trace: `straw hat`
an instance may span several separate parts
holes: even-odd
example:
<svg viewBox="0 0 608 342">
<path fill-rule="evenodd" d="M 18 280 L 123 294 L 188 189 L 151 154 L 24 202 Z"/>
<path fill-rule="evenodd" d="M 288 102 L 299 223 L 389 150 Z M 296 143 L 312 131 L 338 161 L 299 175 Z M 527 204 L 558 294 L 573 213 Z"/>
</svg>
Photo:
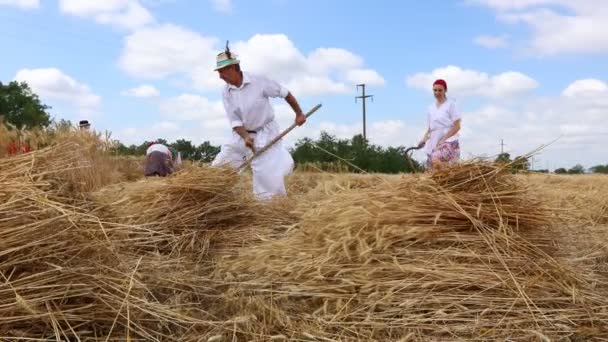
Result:
<svg viewBox="0 0 608 342">
<path fill-rule="evenodd" d="M 225 67 L 235 64 L 239 64 L 241 62 L 237 59 L 235 54 L 229 52 L 223 51 L 216 56 L 216 67 L 214 70 L 216 71 Z"/>
</svg>

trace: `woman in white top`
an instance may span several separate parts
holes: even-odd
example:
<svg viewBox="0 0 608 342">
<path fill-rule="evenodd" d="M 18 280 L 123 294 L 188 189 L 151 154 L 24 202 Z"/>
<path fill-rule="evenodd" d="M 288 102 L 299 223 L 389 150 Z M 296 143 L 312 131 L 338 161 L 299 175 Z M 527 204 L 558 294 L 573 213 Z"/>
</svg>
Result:
<svg viewBox="0 0 608 342">
<path fill-rule="evenodd" d="M 447 84 L 443 79 L 438 79 L 433 84 L 433 91 L 436 101 L 429 107 L 428 114 L 428 124 L 427 131 L 419 144 L 419 147 L 425 147 L 425 151 L 427 155 L 426 165 L 428 170 L 437 169 L 459 160 L 460 156 L 459 135 L 461 124 L 461 115 L 456 106 L 455 102 L 446 97 L 447 88 Z"/>
</svg>

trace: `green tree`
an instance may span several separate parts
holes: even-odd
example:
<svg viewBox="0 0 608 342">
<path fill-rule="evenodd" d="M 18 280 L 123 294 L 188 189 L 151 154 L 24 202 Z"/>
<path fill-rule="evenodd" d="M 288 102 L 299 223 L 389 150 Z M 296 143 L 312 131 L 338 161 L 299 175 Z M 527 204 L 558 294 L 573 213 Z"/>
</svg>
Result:
<svg viewBox="0 0 608 342">
<path fill-rule="evenodd" d="M 113 153 L 119 155 L 133 155 L 130 152 L 128 147 L 119 141 L 115 140 L 113 145 L 112 152 Z"/>
<path fill-rule="evenodd" d="M 581 174 L 585 173 L 585 170 L 583 166 L 579 164 L 577 164 L 571 168 L 566 172 L 569 174 Z"/>
<path fill-rule="evenodd" d="M 188 159 L 192 160 L 196 158 L 196 154 L 197 150 L 195 146 L 188 140 L 183 139 L 179 139 L 169 145 L 175 150 L 180 152 L 183 159 Z"/>
<path fill-rule="evenodd" d="M 166 139 L 161 138 L 157 138 L 154 142 L 162 144 L 166 146 L 170 146 L 169 145 Z"/>
<path fill-rule="evenodd" d="M 510 154 L 505 152 L 506 153 L 500 153 L 495 160 L 496 163 L 502 163 L 507 164 L 511 162 L 511 159 Z"/>
<path fill-rule="evenodd" d="M 371 144 L 361 135 L 356 135 L 349 139 L 339 139 L 325 132 L 321 132 L 320 136 L 318 140 L 313 140 L 309 138 L 305 138 L 298 140 L 291 152 L 296 164 L 314 163 L 318 167 L 327 170 L 331 168 L 335 168 L 336 164 L 342 165 L 352 172 L 361 172 L 361 170 L 369 172 L 393 173 L 418 171 L 422 169 L 421 165 L 415 160 L 411 160 L 405 154 L 405 146 L 385 148 Z"/>
<path fill-rule="evenodd" d="M 604 165 L 597 165 L 590 168 L 591 172 L 596 173 L 608 174 L 608 164 Z"/>
<path fill-rule="evenodd" d="M 528 171 L 530 168 L 530 163 L 527 157 L 523 157 L 519 156 L 513 160 L 512 168 L 516 171 Z"/>
<path fill-rule="evenodd" d="M 19 129 L 23 128 L 48 127 L 51 122 L 51 117 L 47 111 L 52 108 L 40 102 L 39 98 L 29 87 L 25 82 L 20 83 L 13 81 L 5 85 L 0 82 L 0 116 L 3 116 L 4 121 L 9 123 L 15 126 Z"/>
<path fill-rule="evenodd" d="M 212 145 L 209 141 L 205 141 L 196 148 L 196 157 L 193 159 L 203 162 L 208 163 L 213 161 L 213 160 L 220 151 L 220 147 Z"/>
<path fill-rule="evenodd" d="M 566 174 L 569 172 L 564 168 L 557 168 L 559 169 L 555 169 L 554 172 L 557 174 Z"/>
</svg>

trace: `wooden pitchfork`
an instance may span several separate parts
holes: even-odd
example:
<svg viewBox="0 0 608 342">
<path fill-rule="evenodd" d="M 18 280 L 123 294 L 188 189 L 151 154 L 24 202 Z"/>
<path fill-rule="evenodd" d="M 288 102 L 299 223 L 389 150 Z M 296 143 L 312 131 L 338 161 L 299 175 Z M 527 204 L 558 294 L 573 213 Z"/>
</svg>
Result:
<svg viewBox="0 0 608 342">
<path fill-rule="evenodd" d="M 294 122 L 290 127 L 286 129 L 280 134 L 276 137 L 270 142 L 262 148 L 254 152 L 254 154 L 247 160 L 240 165 L 237 170 L 239 171 L 243 169 L 249 165 L 254 159 L 263 153 L 271 147 L 282 138 L 286 135 L 298 125 Z M 309 117 L 323 105 L 320 104 L 315 105 L 310 111 L 305 114 L 306 118 Z"/>
</svg>

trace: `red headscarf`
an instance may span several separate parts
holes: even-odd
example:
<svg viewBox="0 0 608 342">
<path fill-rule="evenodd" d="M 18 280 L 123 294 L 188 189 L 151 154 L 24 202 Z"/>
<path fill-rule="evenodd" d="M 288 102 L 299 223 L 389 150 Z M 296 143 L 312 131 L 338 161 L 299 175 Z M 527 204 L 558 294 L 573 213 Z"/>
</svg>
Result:
<svg viewBox="0 0 608 342">
<path fill-rule="evenodd" d="M 433 86 L 438 84 L 443 86 L 446 91 L 447 91 L 447 84 L 445 80 L 441 79 L 437 79 L 433 84 Z"/>
</svg>

